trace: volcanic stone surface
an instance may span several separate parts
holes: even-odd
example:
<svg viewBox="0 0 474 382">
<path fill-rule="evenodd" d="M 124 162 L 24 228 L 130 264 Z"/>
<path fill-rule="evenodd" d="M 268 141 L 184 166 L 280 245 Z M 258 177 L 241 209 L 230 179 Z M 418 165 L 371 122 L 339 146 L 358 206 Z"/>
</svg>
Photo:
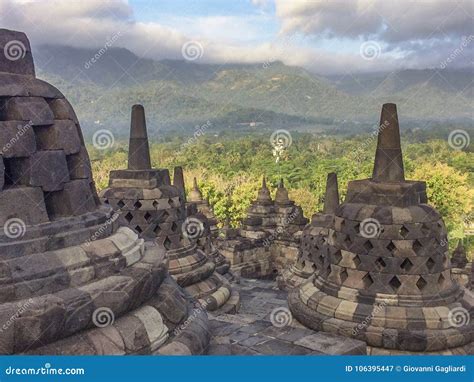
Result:
<svg viewBox="0 0 474 382">
<path fill-rule="evenodd" d="M 329 252 L 318 274 L 289 294 L 289 305 L 295 317 L 306 326 L 315 330 L 341 334 L 366 341 L 370 346 L 395 350 L 422 352 L 439 351 L 445 349 L 458 349 L 471 346 L 473 331 L 473 294 L 453 281 L 450 260 L 446 245 L 447 235 L 445 226 L 439 213 L 427 203 L 425 182 L 404 180 L 397 112 L 395 104 L 385 104 L 382 110 L 373 178 L 365 180 L 353 181 L 349 183 L 345 202 L 338 207 L 335 214 L 334 228 L 329 231 Z"/>
<path fill-rule="evenodd" d="M 129 228 L 121 227 L 111 207 L 100 204 L 91 175 L 91 166 L 78 120 L 70 104 L 56 88 L 36 78 L 29 41 L 24 33 L 0 29 L 0 227 L 0 267 L 2 271 L 2 290 L 0 294 L 0 354 L 128 354 L 173 353 L 194 354 L 203 352 L 209 340 L 207 316 L 202 312 L 193 314 L 197 304 L 169 277 L 164 251 L 152 243 L 145 243 Z M 194 322 L 177 331 L 192 313 Z"/>
</svg>

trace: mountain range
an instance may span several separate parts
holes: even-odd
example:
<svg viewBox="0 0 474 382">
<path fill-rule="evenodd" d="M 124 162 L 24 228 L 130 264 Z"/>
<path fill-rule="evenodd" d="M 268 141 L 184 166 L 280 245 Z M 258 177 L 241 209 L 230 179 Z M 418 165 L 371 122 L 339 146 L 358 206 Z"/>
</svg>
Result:
<svg viewBox="0 0 474 382">
<path fill-rule="evenodd" d="M 299 128 L 307 130 L 357 130 L 362 126 L 377 125 L 381 105 L 386 102 L 397 102 L 400 118 L 418 126 L 426 126 L 431 122 L 470 123 L 473 113 L 473 69 L 448 69 L 404 70 L 388 73 L 349 74 L 334 76 L 322 76 L 298 67 L 291 67 L 277 61 L 263 64 L 207 64 L 188 61 L 168 60 L 157 61 L 138 57 L 125 48 L 111 48 L 105 51 L 60 46 L 42 45 L 33 49 L 38 77 L 46 80 L 59 88 L 73 105 L 87 134 L 101 127 L 126 135 L 128 131 L 130 107 L 138 102 L 145 106 L 149 128 L 152 134 L 160 130 L 186 131 L 210 122 L 214 129 L 262 128 Z"/>
</svg>

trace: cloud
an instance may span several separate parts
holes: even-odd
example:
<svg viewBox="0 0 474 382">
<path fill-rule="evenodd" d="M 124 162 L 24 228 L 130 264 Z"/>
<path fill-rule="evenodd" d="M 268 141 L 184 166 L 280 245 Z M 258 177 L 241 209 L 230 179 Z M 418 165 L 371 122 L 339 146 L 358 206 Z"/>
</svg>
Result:
<svg viewBox="0 0 474 382">
<path fill-rule="evenodd" d="M 83 0 L 79 2 L 62 0 L 39 1 L 35 0 L 0 0 L 0 23 L 3 27 L 25 31 L 34 46 L 42 44 L 53 44 L 96 49 L 102 47 L 109 38 L 119 35 L 112 46 L 127 48 L 140 57 L 182 59 L 182 46 L 189 41 L 197 40 L 204 50 L 199 62 L 225 63 L 230 62 L 267 64 L 278 60 L 290 65 L 302 66 L 315 72 L 328 74 L 346 72 L 392 70 L 406 67 L 413 68 L 423 68 L 437 66 L 462 44 L 462 35 L 470 36 L 472 10 L 467 1 L 429 1 L 381 0 L 325 1 L 276 0 L 276 15 L 272 16 L 268 13 L 237 16 L 232 15 L 186 16 L 177 14 L 166 23 L 136 21 L 133 9 L 127 1 L 113 0 Z M 373 40 L 381 48 L 376 58 L 368 60 L 360 54 L 360 45 L 366 40 Z M 474 45 L 471 41 L 450 65 L 460 66 L 469 64 Z M 276 36 L 268 32 L 265 26 L 270 17 L 277 17 L 281 24 L 281 34 Z M 256 6 L 268 6 L 269 1 L 253 0 Z M 292 39 L 293 34 L 304 37 Z"/>
<path fill-rule="evenodd" d="M 471 0 L 362 0 L 340 1 L 276 0 L 276 13 L 282 24 L 282 32 L 301 32 L 305 34 L 335 38 L 341 38 L 348 37 L 352 38 L 361 37 L 366 39 L 375 37 L 379 40 L 391 43 L 411 40 L 442 39 L 449 37 L 457 37 L 472 33 L 473 4 Z"/>
</svg>

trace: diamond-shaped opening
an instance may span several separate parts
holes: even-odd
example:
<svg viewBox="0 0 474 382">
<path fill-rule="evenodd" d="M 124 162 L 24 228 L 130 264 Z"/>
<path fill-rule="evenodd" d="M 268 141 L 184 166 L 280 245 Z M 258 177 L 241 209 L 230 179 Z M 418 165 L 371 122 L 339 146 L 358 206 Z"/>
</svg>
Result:
<svg viewBox="0 0 474 382">
<path fill-rule="evenodd" d="M 174 206 L 174 202 L 170 197 L 168 200 L 168 204 L 172 207 Z"/>
<path fill-rule="evenodd" d="M 340 279 L 341 283 L 345 283 L 343 282 L 348 278 L 348 274 L 346 269 L 344 268 L 340 273 Z"/>
<path fill-rule="evenodd" d="M 139 234 L 143 232 L 143 231 L 140 226 L 137 225 L 135 228 L 135 229 Z"/>
<path fill-rule="evenodd" d="M 154 230 L 154 233 L 158 235 L 161 231 L 161 229 L 159 225 L 157 225 Z"/>
<path fill-rule="evenodd" d="M 166 249 L 170 249 L 172 243 L 171 241 L 167 236 L 166 238 L 163 243 L 163 244 L 165 248 Z"/>
<path fill-rule="evenodd" d="M 119 208 L 123 208 L 125 206 L 125 202 L 124 204 L 123 200 L 119 200 L 117 204 L 117 205 Z"/>
<path fill-rule="evenodd" d="M 127 221 L 129 224 L 132 221 L 133 217 L 133 216 L 129 211 L 124 217 Z"/>
<path fill-rule="evenodd" d="M 176 232 L 178 230 L 178 226 L 174 221 L 171 226 L 171 230 L 172 232 Z"/>
<path fill-rule="evenodd" d="M 345 226 L 346 222 L 345 224 L 345 220 L 342 220 L 340 224 L 341 231 L 342 230 L 343 230 Z"/>
<path fill-rule="evenodd" d="M 148 222 L 151 220 L 149 219 L 153 216 L 148 212 L 146 212 L 144 216 L 145 220 Z"/>
<path fill-rule="evenodd" d="M 427 284 L 427 281 L 422 277 L 420 277 L 417 282 L 416 285 L 421 292 L 426 286 Z"/>
<path fill-rule="evenodd" d="M 434 260 L 430 257 L 426 262 L 426 264 L 427 268 L 431 271 L 435 265 L 436 264 Z"/>
<path fill-rule="evenodd" d="M 401 283 L 397 277 L 395 275 L 389 282 L 389 284 L 392 288 L 395 292 L 396 291 L 400 288 L 401 284 Z"/>
<path fill-rule="evenodd" d="M 108 199 L 104 199 L 103 202 L 105 204 L 109 205 L 110 204 Z"/>
<path fill-rule="evenodd" d="M 141 202 L 137 200 L 134 204 L 134 208 L 136 209 L 140 209 L 142 207 L 142 203 Z"/>
<path fill-rule="evenodd" d="M 353 263 L 355 267 L 358 267 L 360 265 L 361 261 L 358 255 L 355 255 L 352 260 Z"/>
<path fill-rule="evenodd" d="M 427 224 L 423 223 L 421 227 L 421 231 L 424 235 L 428 235 L 430 233 L 430 229 Z"/>
<path fill-rule="evenodd" d="M 442 284 L 443 286 L 446 280 L 444 276 L 442 275 L 444 274 L 440 274 L 439 278 L 438 279 L 438 284 L 442 286 Z"/>
<path fill-rule="evenodd" d="M 368 272 L 362 279 L 363 284 L 366 289 L 370 287 L 374 282 L 372 278 Z"/>
<path fill-rule="evenodd" d="M 342 256 L 341 251 L 339 250 L 336 252 L 335 252 L 333 256 L 334 256 L 334 260 L 335 264 L 339 264 L 340 260 L 341 262 Z"/>
<path fill-rule="evenodd" d="M 369 241 L 371 240 L 367 240 L 363 245 L 363 246 L 367 252 L 368 252 L 374 248 L 373 244 Z"/>
<path fill-rule="evenodd" d="M 350 246 L 352 244 L 352 240 L 350 236 L 351 235 L 346 235 L 346 237 L 344 241 L 347 246 Z"/>
<path fill-rule="evenodd" d="M 378 270 L 383 270 L 386 266 L 387 265 L 384 260 L 380 257 L 376 259 L 375 264 Z"/>
<path fill-rule="evenodd" d="M 402 263 L 400 266 L 400 268 L 404 270 L 406 272 L 408 272 L 412 269 L 413 265 L 413 264 L 407 257 Z"/>
<path fill-rule="evenodd" d="M 314 272 L 318 269 L 317 268 L 316 266 L 313 262 L 312 267 L 313 272 Z"/>
<path fill-rule="evenodd" d="M 392 251 L 396 249 L 396 247 L 392 241 L 390 241 L 390 243 L 385 247 L 390 251 Z"/>
<path fill-rule="evenodd" d="M 401 227 L 399 232 L 402 237 L 404 238 L 408 235 L 409 231 L 403 224 L 402 227 Z"/>
<path fill-rule="evenodd" d="M 412 247 L 414 252 L 417 254 L 419 253 L 419 252 L 423 247 L 421 243 L 417 240 L 416 239 L 413 243 Z"/>
<path fill-rule="evenodd" d="M 330 274 L 332 270 L 331 265 L 328 265 L 326 269 L 327 276 L 328 275 Z"/>
<path fill-rule="evenodd" d="M 170 216 L 168 212 L 165 210 L 162 215 L 162 219 L 165 220 Z"/>
<path fill-rule="evenodd" d="M 156 209 L 158 207 L 159 203 L 155 200 L 154 202 L 153 200 L 152 206 Z"/>
</svg>

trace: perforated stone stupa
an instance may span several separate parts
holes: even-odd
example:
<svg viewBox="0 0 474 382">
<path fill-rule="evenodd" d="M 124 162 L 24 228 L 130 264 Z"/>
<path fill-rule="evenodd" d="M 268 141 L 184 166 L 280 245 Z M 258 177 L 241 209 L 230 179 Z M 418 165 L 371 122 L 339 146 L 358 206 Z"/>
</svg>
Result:
<svg viewBox="0 0 474 382">
<path fill-rule="evenodd" d="M 207 201 L 203 199 L 201 191 L 199 189 L 196 178 L 193 179 L 193 188 L 190 193 L 189 198 L 186 197 L 186 190 L 184 180 L 184 176 L 182 167 L 175 167 L 174 172 L 173 183 L 182 193 L 183 197 L 186 201 L 186 209 L 189 219 L 195 219 L 202 224 L 202 232 L 194 239 L 198 248 L 200 248 L 216 265 L 216 272 L 225 276 L 228 280 L 232 280 L 233 276 L 230 272 L 230 261 L 225 258 L 220 252 L 215 244 L 219 231 L 217 225 L 217 219 Z"/>
<path fill-rule="evenodd" d="M 198 212 L 203 214 L 207 218 L 211 233 L 214 238 L 218 236 L 217 220 L 208 201 L 204 199 L 202 193 L 199 188 L 196 177 L 193 180 L 193 186 L 188 196 L 187 200 L 188 204 L 194 204 L 196 207 Z"/>
<path fill-rule="evenodd" d="M 446 228 L 438 212 L 428 204 L 424 181 L 405 181 L 396 105 L 384 104 L 382 110 L 373 175 L 371 179 L 353 181 L 349 183 L 345 202 L 336 210 L 334 227 L 329 233 L 329 254 L 326 258 L 322 269 L 316 277 L 289 293 L 289 306 L 295 317 L 303 324 L 313 329 L 336 333 L 364 340 L 369 346 L 398 350 L 426 352 L 450 349 L 460 353 L 472 353 L 473 319 L 473 295 L 453 281 L 449 257 L 446 245 Z"/>
<path fill-rule="evenodd" d="M 330 229 L 334 228 L 334 215 L 336 210 L 339 205 L 339 196 L 337 178 L 336 173 L 330 173 L 327 177 L 326 188 L 323 211 L 317 213 L 312 216 L 311 223 L 307 225 L 303 231 L 300 244 L 297 261 L 282 271 L 281 275 L 277 278 L 278 286 L 282 289 L 289 290 L 298 286 L 304 282 L 316 272 L 323 268 L 325 260 L 329 251 L 328 240 Z"/>
<path fill-rule="evenodd" d="M 146 243 L 127 227 L 120 227 L 111 207 L 100 204 L 91 175 L 91 167 L 78 120 L 70 104 L 56 88 L 36 78 L 29 41 L 24 33 L 0 29 L 0 265 L 2 276 L 2 291 L 0 295 L 0 353 L 69 354 L 185 354 L 202 353 L 209 340 L 207 317 L 204 312 L 194 312 L 195 305 L 168 274 L 164 251 L 152 243 Z M 25 49 L 24 54 L 13 58 L 6 54 L 12 42 Z M 178 332 L 174 332 L 193 314 L 194 321 Z"/>
<path fill-rule="evenodd" d="M 196 240 L 205 230 L 201 221 L 187 218 L 185 202 L 182 191 L 171 184 L 168 169 L 152 169 L 151 164 L 144 109 L 142 105 L 134 105 L 132 109 L 128 170 L 111 170 L 109 187 L 101 192 L 101 199 L 118 211 L 130 228 L 134 229 L 143 238 L 156 242 L 160 248 L 164 249 L 169 262 L 169 272 L 180 286 L 184 288 L 208 310 L 213 311 L 219 308 L 232 310 L 236 308 L 224 306 L 233 292 L 229 282 L 215 271 L 216 265 L 202 250 L 197 247 Z"/>
<path fill-rule="evenodd" d="M 224 238 L 219 247 L 221 251 L 231 262 L 232 271 L 244 277 L 272 278 L 290 264 L 296 261 L 301 233 L 308 220 L 303 216 L 302 209 L 289 199 L 287 191 L 281 179 L 276 191 L 275 200 L 272 200 L 265 178 L 263 176 L 262 185 L 258 192 L 257 199 L 251 203 L 247 213 L 247 217 L 243 220 L 242 225 L 239 229 L 231 229 L 226 227 Z"/>
</svg>

